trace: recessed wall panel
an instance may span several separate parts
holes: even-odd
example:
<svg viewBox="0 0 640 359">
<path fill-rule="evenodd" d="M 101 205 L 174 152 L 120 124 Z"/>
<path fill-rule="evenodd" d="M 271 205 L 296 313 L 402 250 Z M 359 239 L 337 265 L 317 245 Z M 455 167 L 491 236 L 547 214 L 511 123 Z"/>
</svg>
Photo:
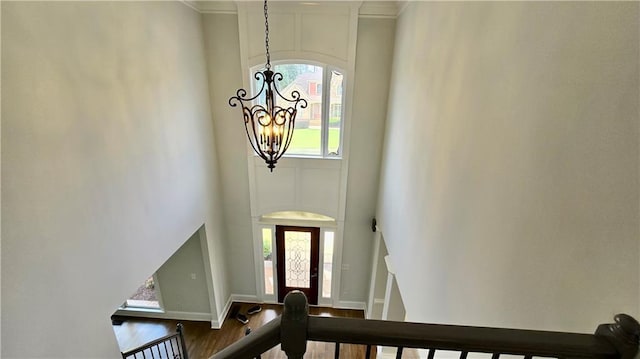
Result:
<svg viewBox="0 0 640 359">
<path fill-rule="evenodd" d="M 295 15 L 289 13 L 269 12 L 269 40 L 270 52 L 273 54 L 280 51 L 295 51 Z M 249 33 L 248 40 L 248 58 L 265 56 L 265 24 L 263 11 L 250 11 L 248 14 L 248 29 Z"/>
<path fill-rule="evenodd" d="M 349 15 L 324 14 L 302 13 L 301 30 L 301 50 L 316 53 L 329 55 L 344 61 L 348 61 L 349 23 Z"/>
<path fill-rule="evenodd" d="M 340 169 L 331 169 L 325 168 L 321 169 L 311 168 L 301 168 L 300 173 L 298 200 L 297 207 L 303 210 L 314 212 L 318 212 L 336 218 L 338 209 L 340 182 Z"/>
<path fill-rule="evenodd" d="M 295 201 L 295 191 L 294 191 L 296 179 L 296 172 L 295 168 L 278 166 L 275 171 L 270 173 L 266 165 L 256 166 L 256 180 L 257 196 L 261 213 L 267 213 L 279 208 L 293 208 Z"/>
</svg>

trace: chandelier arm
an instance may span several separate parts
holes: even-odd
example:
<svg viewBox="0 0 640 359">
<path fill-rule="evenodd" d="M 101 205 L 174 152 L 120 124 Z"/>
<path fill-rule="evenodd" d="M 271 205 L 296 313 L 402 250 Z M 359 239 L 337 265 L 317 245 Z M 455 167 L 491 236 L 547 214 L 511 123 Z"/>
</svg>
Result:
<svg viewBox="0 0 640 359">
<path fill-rule="evenodd" d="M 257 136 L 255 133 L 255 124 L 254 120 L 252 116 L 250 116 L 250 121 L 245 121 L 245 132 L 247 133 L 247 137 L 249 140 L 250 144 L 254 151 L 256 153 L 264 160 L 266 161 L 267 159 L 262 150 L 259 148 Z M 251 140 L 252 136 L 249 132 L 248 125 L 251 121 L 253 137 L 254 140 Z"/>
<path fill-rule="evenodd" d="M 238 102 L 232 103 L 232 99 L 238 101 L 245 107 L 242 102 L 250 102 L 258 98 L 262 94 L 266 84 L 266 79 L 265 75 L 261 72 L 257 72 L 254 76 L 256 80 L 260 80 L 260 75 L 262 78 L 262 84 L 260 89 L 254 97 L 247 98 L 247 91 L 242 88 L 237 91 L 236 96 L 230 97 L 229 102 L 230 106 L 236 107 Z"/>
<path fill-rule="evenodd" d="M 288 133 L 284 147 L 283 153 L 286 152 L 291 142 L 293 136 L 293 132 L 294 128 L 292 128 L 292 127 L 294 123 L 291 119 L 295 119 L 297 112 L 294 108 L 291 114 L 289 111 L 288 113 L 290 117 L 290 120 L 288 122 L 287 135 Z"/>
<path fill-rule="evenodd" d="M 249 110 L 252 115 L 252 116 L 258 114 L 262 112 L 271 116 L 269 113 L 268 109 L 267 109 L 263 106 L 259 104 L 257 105 L 255 105 L 249 109 Z M 258 118 L 258 124 L 263 127 L 264 127 L 270 124 L 268 123 L 264 124 Z M 269 121 L 270 122 L 274 120 Z"/>
<path fill-rule="evenodd" d="M 292 91 L 290 98 L 283 95 L 278 88 L 276 83 L 283 80 L 283 74 L 271 71 L 269 44 L 269 29 L 267 0 L 264 1 L 266 65 L 264 70 L 255 73 L 254 78 L 258 81 L 262 80 L 260 90 L 252 97 L 247 97 L 247 90 L 240 88 L 235 95 L 229 99 L 229 106 L 234 107 L 241 105 L 245 126 L 246 135 L 254 152 L 267 163 L 269 170 L 273 171 L 277 162 L 285 153 L 291 144 L 295 125 L 295 119 L 298 107 L 305 108 L 309 105 L 306 100 L 301 98 L 299 91 Z M 285 107 L 276 105 L 281 100 L 291 106 Z M 261 95 L 265 96 L 265 104 L 259 104 Z M 254 101 L 259 103 L 252 105 Z M 262 121 L 267 121 L 263 125 Z"/>
<path fill-rule="evenodd" d="M 293 102 L 297 103 L 302 101 L 304 102 L 301 108 L 306 108 L 307 104 L 306 100 L 300 98 L 300 93 L 296 90 L 292 91 L 291 95 L 292 97 L 293 98 L 289 98 L 283 95 L 278 88 L 277 83 L 277 81 L 281 81 L 283 80 L 283 76 L 282 74 L 278 72 L 273 75 L 273 87 L 278 96 L 288 102 Z"/>
<path fill-rule="evenodd" d="M 287 109 L 280 107 L 274 107 L 274 115 L 272 118 L 273 123 L 279 128 L 281 128 L 281 132 L 279 129 L 277 136 L 278 142 L 279 143 L 278 150 L 276 157 L 278 159 L 283 156 L 286 151 L 286 147 L 283 143 L 283 137 L 285 142 L 290 135 L 289 131 L 289 127 L 285 128 L 285 124 L 291 120 L 286 118 L 286 114 L 288 113 Z M 278 120 L 281 116 L 282 120 L 280 123 Z M 284 137 L 285 133 L 287 137 Z"/>
</svg>

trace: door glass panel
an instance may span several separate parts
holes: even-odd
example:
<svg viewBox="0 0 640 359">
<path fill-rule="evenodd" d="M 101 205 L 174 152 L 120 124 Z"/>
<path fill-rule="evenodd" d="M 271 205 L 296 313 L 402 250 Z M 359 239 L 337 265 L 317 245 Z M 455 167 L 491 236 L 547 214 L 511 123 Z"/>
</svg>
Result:
<svg viewBox="0 0 640 359">
<path fill-rule="evenodd" d="M 307 232 L 301 232 L 285 231 L 284 235 L 285 247 L 285 283 L 286 287 L 306 288 L 310 288 L 311 246 L 311 233 Z"/>
</svg>

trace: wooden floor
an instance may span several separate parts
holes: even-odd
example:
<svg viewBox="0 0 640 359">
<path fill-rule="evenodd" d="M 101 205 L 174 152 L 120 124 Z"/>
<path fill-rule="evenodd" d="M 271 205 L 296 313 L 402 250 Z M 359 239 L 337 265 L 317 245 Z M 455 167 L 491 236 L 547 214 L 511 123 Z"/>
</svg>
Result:
<svg viewBox="0 0 640 359">
<path fill-rule="evenodd" d="M 283 306 L 272 304 L 262 304 L 262 312 L 252 315 L 247 315 L 249 323 L 244 325 L 235 319 L 235 314 L 239 312 L 245 314 L 253 304 L 241 303 L 234 303 L 225 322 L 220 330 L 210 329 L 210 323 L 206 322 L 180 321 L 184 326 L 185 339 L 190 359 L 208 358 L 217 352 L 243 337 L 247 326 L 254 330 L 281 314 Z M 174 333 L 178 321 L 172 320 L 137 318 L 127 317 L 122 324 L 113 326 L 121 351 L 126 351 L 168 334 Z M 334 343 L 309 342 L 305 358 L 323 359 L 328 358 L 333 358 L 335 347 Z M 364 318 L 364 311 L 314 307 L 310 307 L 310 315 L 342 317 Z M 341 358 L 365 358 L 365 346 L 342 344 L 340 350 Z M 264 359 L 287 358 L 277 345 L 261 357 Z M 375 346 L 372 350 L 372 358 L 375 358 Z"/>
</svg>

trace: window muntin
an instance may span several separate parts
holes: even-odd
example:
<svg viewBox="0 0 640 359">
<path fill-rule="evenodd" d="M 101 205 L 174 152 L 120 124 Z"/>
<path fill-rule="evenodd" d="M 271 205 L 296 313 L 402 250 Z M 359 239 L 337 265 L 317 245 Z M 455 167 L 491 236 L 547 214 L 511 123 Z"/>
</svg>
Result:
<svg viewBox="0 0 640 359">
<path fill-rule="evenodd" d="M 343 97 L 344 75 L 339 70 L 323 64 L 293 63 L 283 62 L 274 64 L 273 70 L 283 75 L 282 81 L 276 81 L 276 86 L 283 96 L 290 98 L 292 91 L 298 91 L 308 104 L 307 108 L 298 110 L 293 138 L 285 156 L 292 157 L 310 157 L 341 158 L 343 120 L 344 114 Z M 260 67 L 252 68 L 252 79 L 256 72 L 261 71 Z M 253 92 L 257 91 L 258 81 L 253 82 Z M 264 96 L 258 101 L 264 105 Z"/>
</svg>

